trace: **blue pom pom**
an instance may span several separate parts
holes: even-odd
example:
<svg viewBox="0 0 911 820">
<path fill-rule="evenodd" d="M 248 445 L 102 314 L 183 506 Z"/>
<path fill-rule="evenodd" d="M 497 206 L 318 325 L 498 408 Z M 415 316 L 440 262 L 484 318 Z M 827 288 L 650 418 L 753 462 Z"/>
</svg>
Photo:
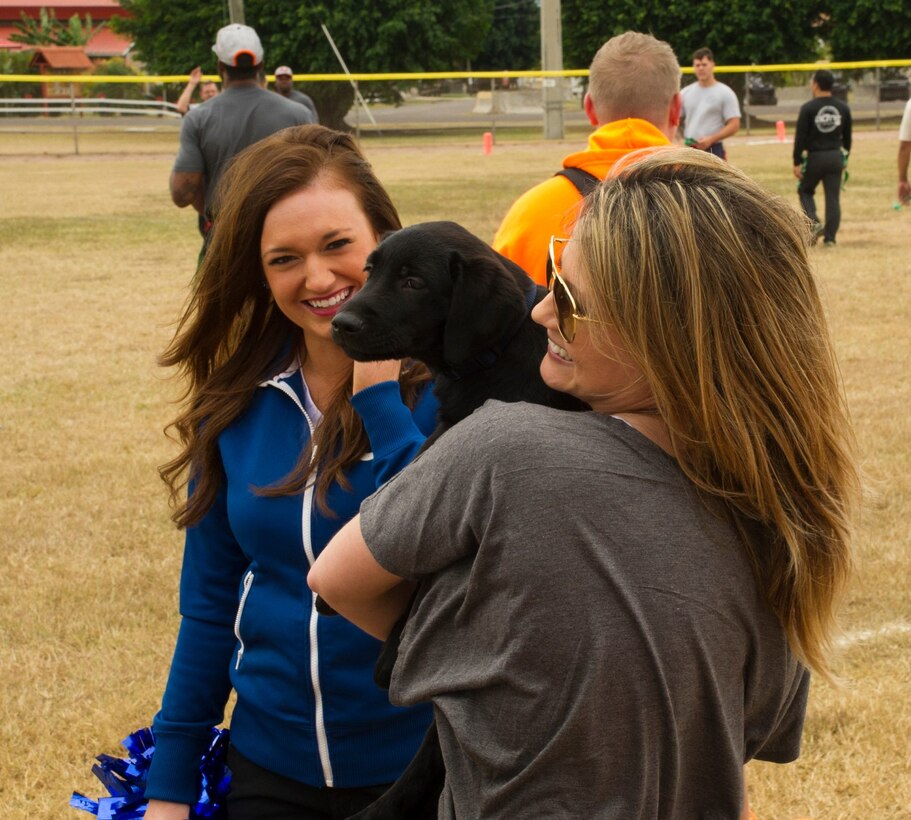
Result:
<svg viewBox="0 0 911 820">
<path fill-rule="evenodd" d="M 145 792 L 147 778 L 155 748 L 155 739 L 151 728 L 143 728 L 131 734 L 120 743 L 129 753 L 124 760 L 103 754 L 96 757 L 97 762 L 92 768 L 93 773 L 106 788 L 109 795 L 94 801 L 74 791 L 69 803 L 71 807 L 87 812 L 102 820 L 137 820 L 145 815 L 147 804 Z M 213 738 L 201 759 L 198 778 L 199 786 L 197 801 L 191 808 L 191 818 L 209 818 L 213 820 L 223 820 L 225 816 L 224 801 L 230 787 L 231 774 L 226 764 L 229 731 L 212 728 Z"/>
</svg>

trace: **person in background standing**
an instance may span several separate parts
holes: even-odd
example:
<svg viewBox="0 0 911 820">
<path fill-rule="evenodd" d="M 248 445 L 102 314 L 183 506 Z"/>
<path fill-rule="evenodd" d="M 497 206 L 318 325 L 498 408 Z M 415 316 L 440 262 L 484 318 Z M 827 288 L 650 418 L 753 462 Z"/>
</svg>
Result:
<svg viewBox="0 0 911 820">
<path fill-rule="evenodd" d="M 307 107 L 313 115 L 315 124 L 319 122 L 318 114 L 314 102 L 310 96 L 298 90 L 293 88 L 293 70 L 288 66 L 280 66 L 274 71 L 275 81 L 275 91 L 286 98 L 299 103 Z"/>
<path fill-rule="evenodd" d="M 801 206 L 812 222 L 815 236 L 824 235 L 824 246 L 834 247 L 841 219 L 840 200 L 841 185 L 852 143 L 852 118 L 849 105 L 833 96 L 834 76 L 831 71 L 820 69 L 814 73 L 811 83 L 812 99 L 802 106 L 798 116 L 793 147 L 793 174 L 799 181 L 797 190 Z M 815 192 L 820 180 L 823 185 L 825 201 L 825 226 L 819 222 L 815 200 Z"/>
<path fill-rule="evenodd" d="M 212 80 L 202 81 L 202 72 L 201 67 L 197 66 L 190 73 L 188 82 L 175 104 L 178 111 L 184 116 L 191 108 L 214 97 L 218 94 L 218 85 Z M 200 103 L 191 103 L 193 94 L 197 87 L 199 87 L 200 97 Z"/>
<path fill-rule="evenodd" d="M 897 201 L 901 204 L 907 204 L 911 199 L 911 186 L 908 179 L 909 160 L 911 160 L 911 100 L 910 98 L 905 107 L 899 130 L 898 171 L 898 178 Z"/>
<path fill-rule="evenodd" d="M 180 146 L 170 177 L 171 200 L 180 208 L 192 205 L 203 218 L 202 229 L 205 236 L 211 228 L 213 209 L 213 195 L 217 184 L 229 161 L 244 148 L 286 127 L 313 123 L 313 117 L 307 109 L 266 91 L 260 86 L 264 53 L 259 37 L 254 29 L 240 24 L 232 24 L 219 29 L 213 49 L 218 59 L 218 70 L 223 82 L 223 91 L 203 105 L 189 111 L 181 123 Z"/>
<path fill-rule="evenodd" d="M 741 113 L 737 97 L 730 87 L 716 80 L 714 76 L 715 64 L 712 51 L 707 48 L 699 48 L 693 54 L 693 67 L 697 82 L 686 86 L 681 93 L 683 105 L 682 116 L 685 143 L 697 149 L 708 151 L 723 159 L 727 159 L 727 154 L 722 141 L 739 131 Z"/>
<path fill-rule="evenodd" d="M 548 240 L 551 235 L 569 235 L 584 194 L 605 177 L 616 162 L 631 152 L 645 147 L 669 144 L 675 135 L 680 114 L 680 72 L 678 60 L 668 44 L 647 34 L 629 31 L 613 37 L 603 44 L 592 60 L 589 75 L 589 85 L 583 101 L 587 117 L 596 130 L 590 133 L 586 150 L 573 152 L 563 159 L 563 169 L 521 195 L 509 209 L 493 240 L 493 248 L 519 265 L 539 284 L 544 285 Z"/>
</svg>

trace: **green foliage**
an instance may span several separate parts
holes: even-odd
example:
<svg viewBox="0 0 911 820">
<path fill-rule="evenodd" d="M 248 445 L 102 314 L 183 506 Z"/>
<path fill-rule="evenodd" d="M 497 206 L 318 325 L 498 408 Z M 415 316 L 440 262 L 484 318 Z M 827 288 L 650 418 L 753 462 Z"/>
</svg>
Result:
<svg viewBox="0 0 911 820">
<path fill-rule="evenodd" d="M 304 4 L 291 0 L 272 2 L 252 0 L 247 5 L 248 13 L 260 11 L 258 29 L 267 39 L 266 52 L 268 65 L 288 64 L 301 73 L 339 73 L 342 69 L 321 27 L 326 26 L 350 72 L 408 72 L 459 69 L 476 56 L 492 21 L 492 3 L 488 0 L 441 0 L 432 4 L 418 0 L 389 0 L 365 4 L 358 0 L 326 0 Z M 314 100 L 323 123 L 332 127 L 344 127 L 343 118 L 353 100 L 353 91 L 348 83 L 320 83 L 301 86 Z"/>
<path fill-rule="evenodd" d="M 492 3 L 488 0 L 442 0 L 429 4 L 421 0 L 386 0 L 382 2 L 364 3 L 359 0 L 326 0 L 302 4 L 294 0 L 249 0 L 247 8 L 261 20 L 255 27 L 268 39 L 267 58 L 271 65 L 290 61 L 295 70 L 316 71 L 339 71 L 340 67 L 321 28 L 321 23 L 327 27 L 351 72 L 406 72 L 444 70 L 459 67 L 477 54 L 492 21 Z"/>
<path fill-rule="evenodd" d="M 39 12 L 39 19 L 35 20 L 28 17 L 25 13 L 20 11 L 20 21 L 16 25 L 17 31 L 10 35 L 10 40 L 28 45 L 50 45 L 55 44 L 52 33 L 51 19 L 58 24 L 53 10 L 49 13 L 43 6 Z"/>
<path fill-rule="evenodd" d="M 535 0 L 498 0 L 493 9 L 493 21 L 480 53 L 473 61 L 473 67 L 482 70 L 527 70 L 539 68 L 541 64 L 540 51 L 540 4 Z"/>
<path fill-rule="evenodd" d="M 432 4 L 419 0 L 385 0 L 363 4 L 362 0 L 318 0 L 305 4 L 295 0 L 246 0 L 245 21 L 257 30 L 264 45 L 267 73 L 277 65 L 288 64 L 298 73 L 338 73 L 342 70 L 320 26 L 326 25 L 351 72 L 409 72 L 461 68 L 477 55 L 492 23 L 492 0 L 440 0 Z M 215 71 L 216 59 L 210 48 L 218 28 L 226 23 L 223 4 L 188 4 L 174 0 L 121 0 L 121 6 L 132 16 L 115 20 L 115 30 L 133 37 L 138 57 L 155 73 L 182 73 L 199 64 L 207 74 Z M 347 82 L 300 84 L 301 90 L 313 97 L 323 123 L 332 127 L 344 127 L 343 118 L 353 101 L 353 90 Z"/>
<path fill-rule="evenodd" d="M 101 83 L 85 84 L 84 97 L 102 97 L 110 99 L 143 99 L 144 95 L 142 85 L 138 83 Z M 125 60 L 119 56 L 100 63 L 96 66 L 94 73 L 101 75 L 124 76 L 136 75 L 138 72 L 126 64 Z"/>
<path fill-rule="evenodd" d="M 153 73 L 170 74 L 188 73 L 195 66 L 200 65 L 206 74 L 216 73 L 217 59 L 211 49 L 217 29 L 229 22 L 224 12 L 225 3 L 200 3 L 190 4 L 176 0 L 120 0 L 120 7 L 131 16 L 112 18 L 111 25 L 116 32 L 130 37 L 135 43 L 134 55 Z"/>
<path fill-rule="evenodd" d="M 84 24 L 78 15 L 71 16 L 65 29 L 61 33 L 61 37 L 67 42 L 61 42 L 61 45 L 75 45 L 84 46 L 101 30 L 106 26 L 104 22 L 93 28 L 91 15 L 87 13 Z"/>
<path fill-rule="evenodd" d="M 29 64 L 33 56 L 33 51 L 12 51 L 0 50 L 0 74 L 38 74 Z M 5 98 L 40 97 L 42 93 L 41 83 L 0 82 L 0 96 Z"/>
<path fill-rule="evenodd" d="M 831 18 L 831 30 L 829 43 L 833 59 L 839 61 L 886 59 L 905 59 L 911 55 L 908 36 L 911 29 L 911 6 L 903 0 L 830 0 Z"/>
<path fill-rule="evenodd" d="M 57 19 L 54 9 L 42 7 L 37 20 L 28 17 L 24 12 L 20 12 L 20 22 L 16 23 L 17 32 L 10 35 L 12 41 L 35 46 L 51 45 L 56 46 L 85 46 L 92 37 L 105 26 L 104 22 L 93 28 L 91 15 L 87 14 L 84 23 L 78 15 L 72 15 L 66 23 Z"/>
<path fill-rule="evenodd" d="M 647 3 L 635 0 L 562 0 L 562 11 L 565 66 L 575 68 L 587 67 L 596 51 L 605 40 L 626 30 L 646 32 L 670 43 L 682 65 L 690 65 L 692 51 L 704 46 L 711 48 L 718 64 L 741 64 L 811 61 L 817 58 L 822 17 L 826 4 L 820 0 L 769 0 L 759 3 L 732 3 L 727 0 L 705 0 L 698 2 L 675 0 Z"/>
</svg>

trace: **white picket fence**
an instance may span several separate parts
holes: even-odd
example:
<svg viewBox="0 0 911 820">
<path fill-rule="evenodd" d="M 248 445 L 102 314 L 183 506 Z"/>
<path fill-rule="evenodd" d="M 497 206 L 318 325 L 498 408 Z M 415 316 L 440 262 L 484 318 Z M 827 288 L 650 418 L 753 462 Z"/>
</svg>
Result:
<svg viewBox="0 0 911 820">
<path fill-rule="evenodd" d="M 35 98 L 31 99 L 19 98 L 0 98 L 0 116 L 79 116 L 90 115 L 166 117 L 180 119 L 181 115 L 174 104 L 166 101 L 71 97 L 69 98 Z"/>
</svg>

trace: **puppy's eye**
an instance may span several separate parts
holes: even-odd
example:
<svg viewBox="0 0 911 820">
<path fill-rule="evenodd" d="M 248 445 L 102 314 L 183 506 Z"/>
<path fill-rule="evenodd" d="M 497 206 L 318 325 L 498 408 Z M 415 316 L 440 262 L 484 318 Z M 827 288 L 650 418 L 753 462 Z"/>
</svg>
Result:
<svg viewBox="0 0 911 820">
<path fill-rule="evenodd" d="M 425 287 L 425 283 L 420 279 L 412 276 L 408 276 L 402 280 L 401 284 L 404 289 L 422 289 Z"/>
<path fill-rule="evenodd" d="M 364 267 L 363 270 L 368 276 L 372 273 L 373 269 L 373 264 L 368 262 Z"/>
</svg>

